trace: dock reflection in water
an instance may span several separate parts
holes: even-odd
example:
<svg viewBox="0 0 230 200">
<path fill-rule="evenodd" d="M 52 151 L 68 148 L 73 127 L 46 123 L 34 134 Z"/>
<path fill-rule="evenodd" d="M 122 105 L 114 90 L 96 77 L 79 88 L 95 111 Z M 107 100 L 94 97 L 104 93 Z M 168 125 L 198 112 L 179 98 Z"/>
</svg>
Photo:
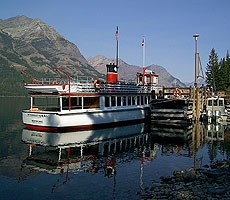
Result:
<svg viewBox="0 0 230 200">
<path fill-rule="evenodd" d="M 151 125 L 151 141 L 161 145 L 161 150 L 162 155 L 167 155 L 167 156 L 175 154 L 178 156 L 191 157 L 194 161 L 192 167 L 197 168 L 201 168 L 203 165 L 212 163 L 219 160 L 227 159 L 226 155 L 229 151 L 229 148 L 224 147 L 229 141 L 224 138 L 228 136 L 228 126 L 221 124 L 204 124 L 199 122 L 186 126 L 178 126 L 178 124 L 174 124 L 170 123 L 167 125 L 162 126 L 160 125 Z"/>
</svg>

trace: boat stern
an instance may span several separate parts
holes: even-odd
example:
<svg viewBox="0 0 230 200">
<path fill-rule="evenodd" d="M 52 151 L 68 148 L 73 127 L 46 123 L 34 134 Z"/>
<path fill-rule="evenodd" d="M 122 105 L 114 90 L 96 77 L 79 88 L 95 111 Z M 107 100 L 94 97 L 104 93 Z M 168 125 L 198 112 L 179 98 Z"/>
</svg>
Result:
<svg viewBox="0 0 230 200">
<path fill-rule="evenodd" d="M 23 110 L 22 113 L 22 119 L 23 123 L 25 126 L 25 128 L 33 130 L 42 130 L 46 128 L 47 127 L 58 127 L 60 123 L 60 121 L 58 115 L 54 113 L 48 113 L 36 111 L 27 110 Z"/>
</svg>

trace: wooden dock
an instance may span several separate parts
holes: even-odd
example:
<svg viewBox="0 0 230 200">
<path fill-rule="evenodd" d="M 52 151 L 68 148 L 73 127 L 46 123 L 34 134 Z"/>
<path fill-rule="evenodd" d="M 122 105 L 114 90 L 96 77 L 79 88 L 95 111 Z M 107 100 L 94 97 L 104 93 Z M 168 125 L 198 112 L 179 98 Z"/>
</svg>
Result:
<svg viewBox="0 0 230 200">
<path fill-rule="evenodd" d="M 169 123 L 172 124 L 177 124 L 179 125 L 186 124 L 184 125 L 191 124 L 192 120 L 192 102 L 186 99 L 156 99 L 151 101 L 151 107 L 150 105 L 151 115 L 151 122 L 155 124 L 163 124 L 168 125 Z"/>
<path fill-rule="evenodd" d="M 192 120 L 193 112 L 193 105 L 191 99 L 191 88 L 173 88 L 169 87 L 171 88 L 163 88 L 163 93 L 158 98 L 152 99 L 150 104 L 151 116 L 151 120 L 152 124 L 159 124 L 163 125 L 174 124 L 179 126 L 191 124 Z"/>
<path fill-rule="evenodd" d="M 205 88 L 191 87 L 176 88 L 170 87 L 164 87 L 162 94 L 152 99 L 150 104 L 151 116 L 151 122 L 154 124 L 179 124 L 177 125 L 189 124 L 193 122 L 197 122 L 201 120 L 202 115 L 207 105 L 207 98 L 211 97 L 212 95 L 210 90 L 206 90 Z M 216 94 L 220 97 L 224 97 L 227 103 L 228 117 L 227 121 L 230 122 L 230 93 L 224 92 L 219 92 Z"/>
</svg>

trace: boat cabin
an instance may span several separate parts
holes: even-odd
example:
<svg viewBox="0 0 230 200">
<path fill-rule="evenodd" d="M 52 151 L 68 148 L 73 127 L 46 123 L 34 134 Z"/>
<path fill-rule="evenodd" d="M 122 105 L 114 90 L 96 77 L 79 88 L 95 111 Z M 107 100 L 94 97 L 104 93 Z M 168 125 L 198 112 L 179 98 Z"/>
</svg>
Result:
<svg viewBox="0 0 230 200">
<path fill-rule="evenodd" d="M 207 98 L 206 107 L 204 112 L 205 112 L 206 117 L 207 117 L 209 122 L 216 121 L 220 121 L 218 120 L 225 121 L 227 120 L 227 111 L 225 106 L 225 102 L 224 98 L 220 97 L 216 96 L 218 97 L 211 97 Z"/>
<path fill-rule="evenodd" d="M 211 97 L 207 99 L 207 103 L 206 107 L 207 111 L 213 115 L 218 112 L 222 112 L 221 113 L 225 112 L 225 103 L 224 98 L 218 97 Z"/>
<path fill-rule="evenodd" d="M 31 111 L 42 111 L 40 110 L 47 111 L 63 111 L 72 110 L 95 109 L 104 109 L 128 107 L 133 107 L 146 105 L 147 106 L 150 102 L 151 98 L 150 95 L 139 95 L 141 96 L 133 95 L 112 95 L 98 96 L 100 95 L 92 96 L 73 96 L 69 97 L 68 95 L 61 96 L 55 95 L 31 95 Z"/>
</svg>

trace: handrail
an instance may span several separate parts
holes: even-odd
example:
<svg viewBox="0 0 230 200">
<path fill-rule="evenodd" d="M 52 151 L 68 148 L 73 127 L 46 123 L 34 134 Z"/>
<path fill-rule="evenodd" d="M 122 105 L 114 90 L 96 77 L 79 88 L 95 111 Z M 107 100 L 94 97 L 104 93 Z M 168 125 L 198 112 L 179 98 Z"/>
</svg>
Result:
<svg viewBox="0 0 230 200">
<path fill-rule="evenodd" d="M 58 67 L 54 67 L 61 72 L 65 75 L 66 75 L 68 79 L 69 93 L 69 112 L 71 109 L 71 102 L 70 89 L 70 75 L 62 69 Z"/>
</svg>

